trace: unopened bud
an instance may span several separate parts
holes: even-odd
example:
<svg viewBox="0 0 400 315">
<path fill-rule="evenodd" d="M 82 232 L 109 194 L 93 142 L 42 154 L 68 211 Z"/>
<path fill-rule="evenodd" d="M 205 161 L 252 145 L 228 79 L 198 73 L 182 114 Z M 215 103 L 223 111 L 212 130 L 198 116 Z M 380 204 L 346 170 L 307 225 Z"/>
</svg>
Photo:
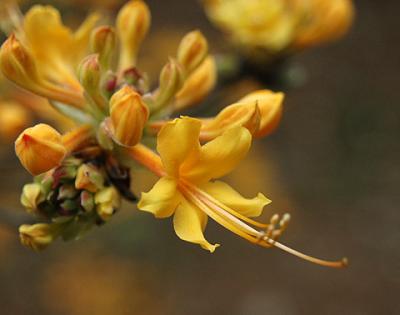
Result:
<svg viewBox="0 0 400 315">
<path fill-rule="evenodd" d="M 120 196 L 116 188 L 112 186 L 105 188 L 96 193 L 95 198 L 96 210 L 98 214 L 103 221 L 108 221 L 115 212 L 120 206 Z"/>
<path fill-rule="evenodd" d="M 112 126 L 112 133 L 115 140 L 119 143 L 126 146 L 135 146 L 141 139 L 144 128 L 149 116 L 149 110 L 139 94 L 132 88 L 128 86 L 125 86 L 113 95 L 110 101 L 110 114 Z"/>
<path fill-rule="evenodd" d="M 247 104 L 247 106 L 252 107 L 255 103 L 259 107 L 260 113 L 260 126 L 258 131 L 253 134 L 256 137 L 263 137 L 271 133 L 279 124 L 282 115 L 284 95 L 283 93 L 279 92 L 276 93 L 269 90 L 260 90 L 251 93 L 246 96 L 239 101 L 239 103 Z"/>
<path fill-rule="evenodd" d="M 183 86 L 176 95 L 175 106 L 175 110 L 181 110 L 187 107 L 197 103 L 203 100 L 215 86 L 217 73 L 216 66 L 214 58 L 211 56 L 206 58 L 203 62 L 197 69 L 192 72 L 186 80 Z"/>
<path fill-rule="evenodd" d="M 107 107 L 106 100 L 102 95 L 100 89 L 100 85 L 102 74 L 101 66 L 99 62 L 99 56 L 96 54 L 94 54 L 89 56 L 83 60 L 79 67 L 79 76 L 80 82 L 84 88 L 86 93 L 101 110 L 105 110 Z"/>
<path fill-rule="evenodd" d="M 0 66 L 1 70 L 6 77 L 10 80 L 23 87 L 31 90 L 36 88 L 36 83 L 40 81 L 39 76 L 33 56 L 30 53 L 18 40 L 13 33 L 3 44 L 0 50 Z"/>
<path fill-rule="evenodd" d="M 40 223 L 40 224 L 29 225 L 25 224 L 19 227 L 20 239 L 22 244 L 36 251 L 39 251 L 44 249 L 53 242 L 54 238 L 54 233 L 51 224 Z"/>
<path fill-rule="evenodd" d="M 101 70 L 98 56 L 96 53 L 85 58 L 82 62 L 79 67 L 79 78 L 82 85 L 87 91 L 97 91 L 99 88 L 101 77 Z"/>
<path fill-rule="evenodd" d="M 215 118 L 207 120 L 203 123 L 201 131 L 202 133 L 202 140 L 211 140 L 222 134 L 225 131 L 229 129 L 234 127 L 241 126 L 246 127 L 253 135 L 257 133 L 259 129 L 260 125 L 260 111 L 257 105 L 254 102 L 253 106 L 249 106 L 245 103 L 236 103 L 238 104 L 233 104 L 223 109 Z"/>
<path fill-rule="evenodd" d="M 78 170 L 75 182 L 75 189 L 82 189 L 87 190 L 90 192 L 95 192 L 102 188 L 104 184 L 104 177 L 100 170 L 93 165 L 85 163 L 81 165 Z"/>
<path fill-rule="evenodd" d="M 176 94 L 181 88 L 184 80 L 183 75 L 183 69 L 174 59 L 170 59 L 168 63 L 164 66 L 160 74 L 159 85 L 159 89 L 158 89 L 154 98 L 154 107 L 159 108 L 167 104 L 174 98 Z"/>
<path fill-rule="evenodd" d="M 65 157 L 67 151 L 66 150 L 62 143 L 62 137 L 55 129 L 45 124 L 40 124 L 27 129 L 20 134 L 15 143 L 15 151 L 23 166 L 33 175 L 37 175 L 47 171 L 59 165 Z"/>
<path fill-rule="evenodd" d="M 100 26 L 93 31 L 91 35 L 91 41 L 90 39 L 91 48 L 92 52 L 99 55 L 99 59 L 100 63 L 104 69 L 109 69 L 116 47 L 116 36 L 115 32 L 113 28 L 109 26 Z"/>
<path fill-rule="evenodd" d="M 208 45 L 207 41 L 200 31 L 195 30 L 189 33 L 183 38 L 179 46 L 177 54 L 177 58 L 178 62 L 182 65 L 186 73 L 189 73 L 195 70 L 203 61 L 206 57 L 208 53 Z"/>
<path fill-rule="evenodd" d="M 149 10 L 147 6 L 143 1 L 137 0 L 132 0 L 125 4 L 119 12 L 116 21 L 116 27 L 121 44 L 120 65 L 119 67 L 121 71 L 135 65 L 137 52 L 141 43 L 149 28 L 151 19 Z"/>
<path fill-rule="evenodd" d="M 41 185 L 38 183 L 32 183 L 24 185 L 22 193 L 20 200 L 22 205 L 24 206 L 28 213 L 36 213 L 38 209 L 38 204 L 42 202 L 44 199 L 44 195 L 41 190 Z"/>
</svg>

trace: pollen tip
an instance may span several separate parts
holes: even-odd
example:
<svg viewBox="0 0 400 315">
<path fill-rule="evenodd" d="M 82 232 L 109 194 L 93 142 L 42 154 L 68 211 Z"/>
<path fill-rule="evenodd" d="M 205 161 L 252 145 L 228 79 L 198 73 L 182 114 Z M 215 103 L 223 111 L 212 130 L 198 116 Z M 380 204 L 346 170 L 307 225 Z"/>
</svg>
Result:
<svg viewBox="0 0 400 315">
<path fill-rule="evenodd" d="M 348 267 L 349 263 L 348 259 L 346 258 L 348 257 L 344 257 L 343 259 L 342 257 L 341 264 L 342 262 L 342 267 Z"/>
</svg>

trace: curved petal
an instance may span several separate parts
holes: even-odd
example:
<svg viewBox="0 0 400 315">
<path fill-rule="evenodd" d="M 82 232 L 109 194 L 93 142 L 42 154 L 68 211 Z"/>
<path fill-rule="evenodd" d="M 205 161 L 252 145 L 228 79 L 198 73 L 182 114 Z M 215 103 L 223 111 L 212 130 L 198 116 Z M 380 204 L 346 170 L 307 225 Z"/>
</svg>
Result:
<svg viewBox="0 0 400 315">
<path fill-rule="evenodd" d="M 262 137 L 267 135 L 273 131 L 278 125 L 281 119 L 283 106 L 284 94 L 280 92 L 275 93 L 275 92 L 268 90 L 260 90 L 251 93 L 239 100 L 239 103 L 248 103 L 248 107 L 256 103 L 260 111 L 260 123 L 259 130 L 253 135 L 256 137 Z"/>
<path fill-rule="evenodd" d="M 220 135 L 226 130 L 234 127 L 241 126 L 245 127 L 253 134 L 257 134 L 260 127 L 260 121 L 261 117 L 260 112 L 256 101 L 251 104 L 245 103 L 237 103 L 230 105 L 226 107 L 216 116 L 214 118 L 202 119 L 202 125 L 200 139 L 202 140 L 200 141 L 211 140 Z"/>
<path fill-rule="evenodd" d="M 177 177 L 179 173 L 179 169 L 184 160 L 190 156 L 196 156 L 200 148 L 199 139 L 199 135 L 201 126 L 201 122 L 199 120 L 187 117 L 183 117 L 167 123 L 160 131 L 158 135 L 157 145 L 157 149 L 161 157 L 165 170 L 170 176 Z"/>
<path fill-rule="evenodd" d="M 142 193 L 141 198 L 138 204 L 138 209 L 152 213 L 153 213 L 156 218 L 165 218 L 171 216 L 174 212 L 179 203 L 181 198 L 179 193 L 176 188 L 177 184 L 175 180 L 167 177 L 163 177 L 158 181 L 148 193 Z"/>
<path fill-rule="evenodd" d="M 259 216 L 262 212 L 265 205 L 269 204 L 272 201 L 267 198 L 260 192 L 256 197 L 249 199 L 245 198 L 227 184 L 221 181 L 217 181 L 215 182 L 210 182 L 202 186 L 201 188 L 216 199 L 222 203 L 236 211 L 241 214 L 248 217 L 255 217 Z"/>
<path fill-rule="evenodd" d="M 199 154 L 189 157 L 181 167 L 181 176 L 195 183 L 205 183 L 212 179 L 219 178 L 231 172 L 246 155 L 251 145 L 251 140 L 252 138 L 250 133 L 245 127 L 235 127 L 226 131 L 220 136 L 202 146 Z"/>
<path fill-rule="evenodd" d="M 185 241 L 198 244 L 204 249 L 214 252 L 215 248 L 219 246 L 218 244 L 213 245 L 208 242 L 204 237 L 203 232 L 206 226 L 208 218 L 206 214 L 185 200 L 183 200 L 176 210 L 173 220 L 174 228 L 176 233 L 179 238 Z"/>
</svg>

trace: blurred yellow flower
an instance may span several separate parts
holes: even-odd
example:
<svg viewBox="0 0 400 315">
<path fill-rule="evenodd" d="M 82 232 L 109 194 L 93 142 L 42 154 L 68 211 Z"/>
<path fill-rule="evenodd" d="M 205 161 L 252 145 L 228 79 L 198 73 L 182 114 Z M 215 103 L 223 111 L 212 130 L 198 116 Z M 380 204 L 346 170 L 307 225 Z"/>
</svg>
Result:
<svg viewBox="0 0 400 315">
<path fill-rule="evenodd" d="M 277 54 L 290 52 L 338 39 L 346 33 L 353 21 L 353 6 L 351 0 L 203 0 L 204 5 L 207 15 L 214 24 L 228 34 L 232 41 L 248 54 Z"/>
</svg>

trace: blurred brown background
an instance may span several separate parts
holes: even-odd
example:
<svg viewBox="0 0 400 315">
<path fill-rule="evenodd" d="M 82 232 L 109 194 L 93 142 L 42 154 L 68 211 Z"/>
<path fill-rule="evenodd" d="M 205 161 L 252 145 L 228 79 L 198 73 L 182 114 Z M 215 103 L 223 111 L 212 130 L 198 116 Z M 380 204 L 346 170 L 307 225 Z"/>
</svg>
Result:
<svg viewBox="0 0 400 315">
<path fill-rule="evenodd" d="M 306 82 L 302 85 L 288 89 L 283 120 L 277 132 L 266 139 L 256 142 L 249 156 L 235 173 L 228 179 L 232 186 L 249 196 L 261 190 L 274 202 L 265 210 L 265 219 L 272 212 L 291 212 L 293 220 L 282 241 L 296 248 L 319 257 L 336 259 L 346 254 L 350 260 L 350 267 L 344 270 L 332 270 L 309 264 L 275 249 L 267 250 L 250 245 L 211 221 L 206 232 L 208 239 L 223 244 L 213 255 L 196 246 L 180 241 L 174 234 L 170 220 L 156 220 L 128 205 L 109 224 L 92 232 L 82 241 L 56 244 L 41 254 L 34 253 L 20 246 L 15 228 L 23 211 L 18 203 L 20 187 L 31 179 L 15 161 L 11 146 L 1 146 L 0 183 L 1 212 L 0 233 L 0 314 L 42 314 L 79 315 L 84 314 L 209 315 L 400 314 L 399 294 L 400 290 L 400 193 L 400 144 L 400 99 L 398 74 L 400 69 L 399 18 L 400 4 L 397 0 L 374 1 L 355 1 L 357 12 L 356 22 L 350 34 L 338 43 L 308 51 L 293 58 L 291 62 L 294 67 L 302 67 L 306 74 Z M 215 51 L 223 45 L 220 34 L 209 25 L 197 1 L 153 0 L 148 2 L 153 14 L 153 28 L 143 52 L 144 64 L 161 65 L 174 50 L 175 45 L 184 33 L 195 28 L 201 28 L 210 40 L 210 46 Z M 248 80 L 224 95 L 221 106 L 258 85 Z M 138 181 L 145 176 L 138 174 Z"/>
</svg>

